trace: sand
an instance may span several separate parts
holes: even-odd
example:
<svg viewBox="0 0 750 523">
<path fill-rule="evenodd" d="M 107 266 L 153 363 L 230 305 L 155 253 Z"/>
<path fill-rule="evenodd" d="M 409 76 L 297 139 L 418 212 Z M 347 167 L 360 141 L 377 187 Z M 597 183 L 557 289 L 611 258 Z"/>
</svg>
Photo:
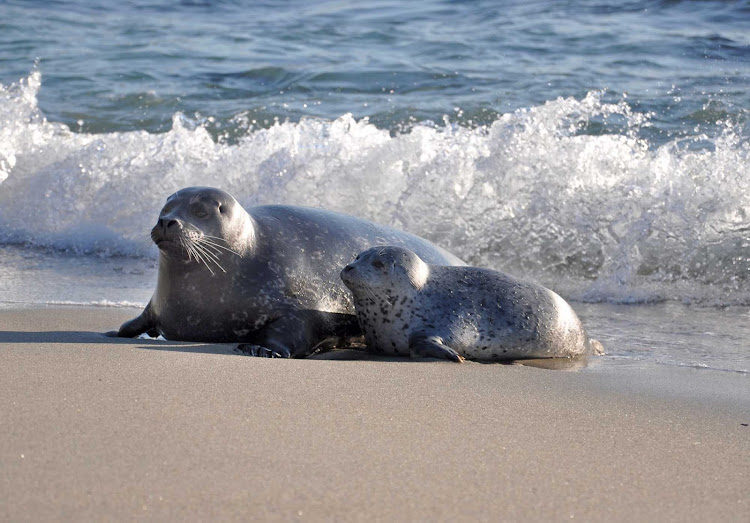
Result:
<svg viewBox="0 0 750 523">
<path fill-rule="evenodd" d="M 47 520 L 338 520 L 342 521 L 415 520 L 569 520 L 750 521 L 750 377 L 699 369 L 622 365 L 602 359 L 579 371 L 559 371 L 508 365 L 365 359 L 264 360 L 237 355 L 227 346 L 103 338 L 100 334 L 139 312 L 127 309 L 55 307 L 0 310 L 0 521 Z"/>
</svg>

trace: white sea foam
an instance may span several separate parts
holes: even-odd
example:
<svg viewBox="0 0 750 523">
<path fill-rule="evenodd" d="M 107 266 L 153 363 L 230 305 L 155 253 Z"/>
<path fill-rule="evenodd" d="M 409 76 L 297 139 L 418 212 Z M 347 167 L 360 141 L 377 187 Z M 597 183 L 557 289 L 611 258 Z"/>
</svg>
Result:
<svg viewBox="0 0 750 523">
<path fill-rule="evenodd" d="M 188 185 L 218 186 L 235 195 L 243 204 L 282 203 L 326 207 L 399 227 L 436 241 L 473 264 L 492 267 L 535 278 L 572 298 L 640 302 L 670 299 L 750 304 L 750 146 L 731 125 L 722 136 L 702 139 L 710 146 L 697 149 L 678 139 L 656 147 L 639 138 L 638 130 L 649 124 L 649 115 L 633 112 L 627 102 L 605 103 L 597 92 L 580 99 L 562 98 L 502 116 L 489 127 L 420 124 L 397 136 L 345 114 L 333 121 L 309 119 L 250 131 L 236 143 L 216 142 L 204 128 L 177 113 L 170 131 L 158 134 L 141 131 L 94 134 L 74 133 L 62 124 L 47 121 L 36 104 L 42 76 L 36 71 L 19 83 L 0 87 L 0 243 L 25 243 L 99 254 L 154 255 L 148 246 L 148 233 L 167 195 Z M 622 121 L 622 134 L 589 135 L 579 131 L 591 122 L 604 119 Z"/>
<path fill-rule="evenodd" d="M 47 301 L 47 305 L 61 305 L 70 306 L 93 307 L 116 308 L 144 308 L 147 304 L 143 302 L 97 300 L 88 302 L 70 301 L 69 300 L 57 301 Z"/>
</svg>

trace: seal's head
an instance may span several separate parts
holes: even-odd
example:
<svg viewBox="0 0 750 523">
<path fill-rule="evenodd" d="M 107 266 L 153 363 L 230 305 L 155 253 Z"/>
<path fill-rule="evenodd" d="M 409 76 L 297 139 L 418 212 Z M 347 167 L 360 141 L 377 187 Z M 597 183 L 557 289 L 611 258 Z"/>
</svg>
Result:
<svg viewBox="0 0 750 523">
<path fill-rule="evenodd" d="M 251 219 L 247 213 L 231 195 L 219 189 L 204 187 L 189 187 L 172 194 L 167 200 L 151 233 L 152 240 L 166 257 L 174 259 L 193 260 L 204 266 L 213 273 L 216 269 L 226 272 L 221 264 L 222 257 L 227 253 L 240 256 L 252 247 L 253 229 Z"/>
<path fill-rule="evenodd" d="M 388 246 L 372 248 L 362 253 L 351 263 L 342 270 L 341 277 L 346 286 L 356 295 L 361 291 L 375 293 L 398 291 L 402 292 L 406 288 L 420 290 L 425 284 L 429 275 L 429 266 L 412 251 L 401 247 Z"/>
</svg>

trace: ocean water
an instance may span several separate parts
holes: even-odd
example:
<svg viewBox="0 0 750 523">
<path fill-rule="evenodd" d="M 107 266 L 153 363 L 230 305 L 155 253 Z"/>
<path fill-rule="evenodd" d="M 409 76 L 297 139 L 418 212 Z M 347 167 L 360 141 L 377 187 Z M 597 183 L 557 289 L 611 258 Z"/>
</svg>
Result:
<svg viewBox="0 0 750 523">
<path fill-rule="evenodd" d="M 62 2 L 0 2 L 0 305 L 45 304 L 144 305 L 155 282 L 155 250 L 147 236 L 167 195 L 186 185 L 210 185 L 227 189 L 245 205 L 281 203 L 326 207 L 399 227 L 435 241 L 470 262 L 536 280 L 570 299 L 593 335 L 604 342 L 609 363 L 689 366 L 750 374 L 750 1 L 504 1 L 343 2 L 131 1 L 74 0 Z"/>
</svg>

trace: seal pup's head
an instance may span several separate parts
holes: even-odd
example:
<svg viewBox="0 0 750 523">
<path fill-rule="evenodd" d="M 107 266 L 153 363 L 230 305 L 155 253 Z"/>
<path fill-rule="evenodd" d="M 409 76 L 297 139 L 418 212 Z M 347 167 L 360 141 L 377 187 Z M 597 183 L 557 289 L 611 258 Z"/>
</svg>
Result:
<svg viewBox="0 0 750 523">
<path fill-rule="evenodd" d="M 406 289 L 420 290 L 425 284 L 429 275 L 429 266 L 413 252 L 406 248 L 391 246 L 371 248 L 358 255 L 356 259 L 342 270 L 341 278 L 345 285 L 357 296 L 357 292 L 376 293 L 389 293 L 396 290 L 400 295 Z"/>
<path fill-rule="evenodd" d="M 167 258 L 198 262 L 212 273 L 219 271 L 226 272 L 221 262 L 228 256 L 241 256 L 252 247 L 254 232 L 251 218 L 238 202 L 229 194 L 219 189 L 206 187 L 187 187 L 169 196 L 151 233 L 152 240 Z"/>
</svg>

